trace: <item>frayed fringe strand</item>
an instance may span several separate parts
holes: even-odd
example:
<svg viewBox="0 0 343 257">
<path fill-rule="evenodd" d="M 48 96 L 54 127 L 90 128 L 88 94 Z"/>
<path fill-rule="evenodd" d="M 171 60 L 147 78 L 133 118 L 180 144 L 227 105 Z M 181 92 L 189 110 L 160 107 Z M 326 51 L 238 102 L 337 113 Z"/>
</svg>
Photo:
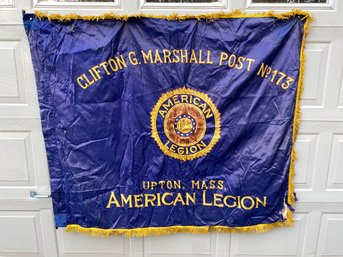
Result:
<svg viewBox="0 0 343 257">
<path fill-rule="evenodd" d="M 279 19 L 287 19 L 291 18 L 295 16 L 302 16 L 306 19 L 312 18 L 309 12 L 300 10 L 293 10 L 289 12 L 281 13 L 277 13 L 272 11 L 256 13 L 246 13 L 239 10 L 235 10 L 231 12 L 221 12 L 204 14 L 194 15 L 188 14 L 184 15 L 180 15 L 175 13 L 168 15 L 141 14 L 125 15 L 121 15 L 113 13 L 105 13 L 101 15 L 95 16 L 84 16 L 76 14 L 68 14 L 64 15 L 56 14 L 49 14 L 38 11 L 35 12 L 35 16 L 39 19 L 45 19 L 63 22 L 66 22 L 74 20 L 96 21 L 105 20 L 109 20 L 107 19 L 126 21 L 132 18 L 157 18 L 169 20 L 180 20 L 193 19 L 202 20 L 200 19 L 208 20 L 212 20 L 228 18 L 262 18 L 273 17 Z"/>
<path fill-rule="evenodd" d="M 202 226 L 204 227 L 192 226 L 182 226 L 160 227 L 137 228 L 131 229 L 110 229 L 92 228 L 88 228 L 82 227 L 76 224 L 68 225 L 66 229 L 67 232 L 78 232 L 94 236 L 108 237 L 114 235 L 122 235 L 128 237 L 136 237 L 155 236 L 168 235 L 178 233 L 205 234 L 212 232 L 252 232 L 259 233 L 266 232 L 276 227 L 282 227 L 291 226 L 293 222 L 291 210 L 287 209 L 287 216 L 286 220 L 282 222 L 278 222 L 270 224 L 260 224 L 252 226 L 242 227 L 236 227 L 214 226 L 210 227 Z"/>
</svg>

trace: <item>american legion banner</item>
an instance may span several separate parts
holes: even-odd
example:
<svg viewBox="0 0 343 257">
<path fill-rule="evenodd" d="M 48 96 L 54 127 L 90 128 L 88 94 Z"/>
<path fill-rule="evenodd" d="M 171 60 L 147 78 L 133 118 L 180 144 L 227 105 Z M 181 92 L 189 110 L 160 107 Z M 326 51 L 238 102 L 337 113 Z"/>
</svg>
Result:
<svg viewBox="0 0 343 257">
<path fill-rule="evenodd" d="M 135 236 L 158 235 L 180 232 L 203 233 L 210 231 L 266 231 L 276 226 L 291 225 L 294 201 L 293 184 L 295 153 L 294 144 L 299 122 L 299 100 L 303 84 L 305 38 L 311 19 L 310 13 L 296 10 L 281 14 L 271 12 L 248 14 L 239 11 L 202 15 L 173 15 L 167 16 L 145 15 L 121 16 L 114 14 L 90 16 L 47 14 L 23 14 L 24 25 L 30 45 L 38 92 L 42 129 L 44 137 L 51 181 L 51 189 L 56 227 L 67 227 L 67 231 L 78 231 L 93 235 L 118 235 Z"/>
</svg>

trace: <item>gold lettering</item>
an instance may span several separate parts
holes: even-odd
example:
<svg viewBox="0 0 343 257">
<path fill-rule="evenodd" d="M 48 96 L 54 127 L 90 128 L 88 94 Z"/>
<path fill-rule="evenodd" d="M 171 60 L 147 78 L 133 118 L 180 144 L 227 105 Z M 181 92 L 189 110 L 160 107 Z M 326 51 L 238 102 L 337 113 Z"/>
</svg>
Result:
<svg viewBox="0 0 343 257">
<path fill-rule="evenodd" d="M 197 147 L 194 145 L 189 148 L 189 149 L 191 153 L 193 153 L 197 152 Z"/>
<path fill-rule="evenodd" d="M 164 118 L 166 113 L 167 113 L 167 111 L 161 110 L 159 110 L 159 114 Z"/>
<path fill-rule="evenodd" d="M 224 197 L 224 202 L 225 206 L 229 207 L 230 208 L 236 207 L 237 203 L 236 201 L 236 197 L 229 195 L 228 195 Z M 233 199 L 233 203 L 232 205 L 228 203 L 228 199 Z"/>
<path fill-rule="evenodd" d="M 95 83 L 97 80 L 97 79 L 94 74 L 92 70 L 93 69 L 89 69 L 88 71 L 89 73 L 92 77 Z"/>
<path fill-rule="evenodd" d="M 83 74 L 83 76 L 87 83 L 85 83 L 85 87 L 86 85 L 87 87 L 92 85 L 93 83 L 94 85 L 94 80 L 89 81 L 89 80 L 86 75 L 87 74 Z"/>
<path fill-rule="evenodd" d="M 189 63 L 195 62 L 193 63 L 198 63 L 198 61 L 196 55 L 195 50 L 193 50 L 192 49 L 190 58 Z"/>
<path fill-rule="evenodd" d="M 125 67 L 126 69 L 127 65 L 123 56 L 123 55 L 118 56 L 120 57 L 115 57 L 116 61 L 118 64 L 120 69 L 123 69 Z"/>
<path fill-rule="evenodd" d="M 193 100 L 194 105 L 199 105 L 199 103 L 200 99 L 197 97 L 196 96 Z"/>
<path fill-rule="evenodd" d="M 127 204 L 129 205 L 129 208 L 132 208 L 132 195 L 128 195 L 126 199 L 125 197 L 122 193 L 121 195 L 121 202 L 122 206 L 126 206 L 124 205 Z"/>
<path fill-rule="evenodd" d="M 174 181 L 174 188 L 177 189 L 181 189 L 181 182 L 179 179 L 178 181 Z"/>
<path fill-rule="evenodd" d="M 153 181 L 151 181 L 150 184 L 150 189 L 155 189 L 157 185 L 157 182 Z"/>
<path fill-rule="evenodd" d="M 178 147 L 177 151 L 179 154 L 183 154 L 186 152 L 183 150 L 186 150 L 182 147 Z"/>
<path fill-rule="evenodd" d="M 165 144 L 166 147 L 169 148 L 170 141 L 168 140 Z"/>
<path fill-rule="evenodd" d="M 174 144 L 173 143 L 169 149 L 170 150 L 173 152 L 176 152 L 177 146 Z"/>
<path fill-rule="evenodd" d="M 202 50 L 199 50 L 199 64 L 204 64 L 207 63 L 203 60 L 202 59 Z"/>
<path fill-rule="evenodd" d="M 254 199 L 253 198 L 249 196 L 246 196 L 241 199 L 241 204 L 243 208 L 243 209 L 248 210 L 252 209 L 254 207 L 255 203 Z M 250 202 L 251 204 L 248 208 L 245 204 L 245 200 L 248 199 Z"/>
<path fill-rule="evenodd" d="M 88 86 L 86 82 L 84 86 L 81 82 L 83 79 L 83 75 L 82 75 L 78 77 L 77 78 L 77 82 L 80 87 L 84 89 L 86 89 Z"/>
<path fill-rule="evenodd" d="M 179 201 L 182 205 L 185 205 L 185 203 L 181 194 L 182 193 L 177 193 L 177 195 L 173 203 L 174 207 Z"/>
<path fill-rule="evenodd" d="M 167 104 L 162 104 L 162 106 L 166 111 L 170 110 L 168 109 L 174 105 L 172 101 L 170 100 L 172 99 L 168 99 L 168 100 Z"/>
<path fill-rule="evenodd" d="M 207 64 L 213 64 L 213 61 L 211 59 L 211 53 L 208 49 L 207 54 L 207 62 L 206 60 Z"/>
<path fill-rule="evenodd" d="M 209 183 L 209 189 L 215 189 L 215 182 L 217 181 L 213 180 L 210 180 Z"/>
<path fill-rule="evenodd" d="M 171 193 L 165 193 L 162 195 L 162 199 L 161 199 L 163 204 L 167 206 L 169 206 L 173 204 L 173 201 L 169 202 L 166 202 L 166 198 L 169 196 L 171 196 L 172 198 L 173 194 Z"/>
<path fill-rule="evenodd" d="M 241 197 L 240 196 L 236 197 L 239 198 L 237 200 L 238 206 L 236 207 L 241 208 Z"/>
<path fill-rule="evenodd" d="M 236 62 L 236 55 L 232 54 L 231 54 L 228 60 L 228 65 L 230 68 L 234 67 L 234 66 Z"/>
<path fill-rule="evenodd" d="M 219 66 L 220 64 L 221 66 L 223 61 L 228 59 L 228 57 L 229 57 L 227 53 L 223 52 L 221 52 L 220 57 Z"/>
<path fill-rule="evenodd" d="M 260 201 L 262 200 L 258 197 L 256 197 L 256 207 L 254 208 L 258 208 L 259 207 L 259 203 L 261 203 L 265 208 L 266 206 L 267 202 L 266 204 L 267 198 L 265 195 L 263 198 L 263 201 Z"/>
<path fill-rule="evenodd" d="M 134 66 L 139 64 L 138 59 L 136 57 L 136 53 L 132 51 L 130 53 L 129 51 L 128 57 L 131 64 L 134 65 Z"/>
<path fill-rule="evenodd" d="M 173 98 L 174 104 L 176 104 L 180 103 L 180 102 L 177 95 L 174 95 Z"/>
<path fill-rule="evenodd" d="M 107 205 L 106 208 L 110 208 L 113 203 L 114 205 L 115 203 L 116 207 L 121 207 L 114 193 L 115 192 L 111 192 L 111 194 Z"/>
<path fill-rule="evenodd" d="M 213 203 L 207 203 L 206 200 L 206 190 L 203 190 L 202 197 L 202 201 L 204 206 L 213 206 Z"/>
<path fill-rule="evenodd" d="M 145 53 L 142 49 L 141 54 L 142 52 L 143 61 L 146 65 L 147 64 L 149 60 L 150 63 L 153 63 L 152 50 L 149 50 L 148 53 Z"/>
<path fill-rule="evenodd" d="M 180 50 L 181 54 L 180 59 L 181 57 L 181 63 L 188 63 L 188 50 Z"/>
<path fill-rule="evenodd" d="M 169 63 L 173 63 L 170 58 L 171 54 L 171 51 L 166 49 L 163 50 L 164 59 L 164 63 L 167 63 L 167 60 Z"/>
<path fill-rule="evenodd" d="M 137 194 L 139 195 L 134 195 L 134 207 L 138 208 L 143 207 L 142 200 L 143 195 L 141 194 Z"/>
<path fill-rule="evenodd" d="M 174 50 L 172 51 L 173 55 L 172 63 L 176 63 L 180 62 L 179 51 L 180 50 Z"/>
<path fill-rule="evenodd" d="M 157 198 L 156 195 L 152 194 L 145 194 L 144 196 L 145 198 L 144 203 L 144 207 L 149 207 L 149 203 L 151 206 L 155 206 L 154 200 L 155 201 L 156 199 Z"/>
<path fill-rule="evenodd" d="M 148 190 L 149 188 L 149 182 L 147 181 L 143 181 L 142 184 L 142 186 L 144 190 Z"/>
<path fill-rule="evenodd" d="M 162 190 L 164 188 L 165 182 L 166 181 L 159 181 L 159 183 L 158 183 Z"/>
<path fill-rule="evenodd" d="M 118 66 L 115 60 L 111 58 L 111 59 L 108 60 L 108 63 L 112 71 L 115 72 L 118 70 Z"/>
<path fill-rule="evenodd" d="M 102 78 L 100 75 L 100 70 L 98 65 L 94 65 L 96 66 L 92 67 L 92 70 L 95 74 L 95 81 L 96 81 Z"/>
<path fill-rule="evenodd" d="M 224 181 L 222 180 L 218 180 L 218 189 L 223 189 L 223 187 Z"/>
<path fill-rule="evenodd" d="M 206 144 L 204 141 L 200 141 L 200 142 L 196 144 L 198 145 L 196 145 L 199 151 L 200 150 L 204 148 L 206 148 L 207 145 Z"/>
<path fill-rule="evenodd" d="M 199 189 L 200 187 L 200 181 L 198 180 L 196 181 L 192 180 L 191 184 L 192 182 L 192 189 Z"/>
<path fill-rule="evenodd" d="M 223 207 L 224 206 L 222 202 L 223 198 L 223 195 L 221 194 L 215 194 L 217 193 L 213 194 L 214 199 L 213 202 L 214 206 L 221 207 Z"/>
<path fill-rule="evenodd" d="M 163 63 L 159 53 L 157 49 L 155 51 L 155 58 L 154 62 L 156 65 L 157 62 L 162 63 Z"/>
<path fill-rule="evenodd" d="M 188 96 L 186 95 L 181 95 L 181 102 L 184 103 L 188 103 Z"/>
<path fill-rule="evenodd" d="M 196 201 L 196 194 L 194 191 L 192 195 L 189 194 L 191 193 L 186 193 L 186 205 L 188 206 L 190 203 L 191 201 L 194 205 Z"/>
<path fill-rule="evenodd" d="M 103 68 L 104 71 L 105 69 L 106 74 L 109 75 L 110 75 L 110 73 L 107 68 L 107 64 L 108 66 L 107 62 L 103 62 L 98 65 L 102 68 Z"/>
<path fill-rule="evenodd" d="M 251 64 L 256 61 L 254 60 L 256 59 L 249 58 L 245 59 L 249 62 L 247 69 L 247 71 L 250 71 Z"/>
<path fill-rule="evenodd" d="M 238 58 L 238 64 L 235 65 L 235 68 L 238 69 L 242 69 L 243 65 L 243 60 L 244 62 L 246 58 L 241 56 L 239 57 Z"/>
<path fill-rule="evenodd" d="M 157 194 L 157 206 L 161 206 L 161 196 L 160 195 L 162 194 L 158 193 Z"/>
</svg>

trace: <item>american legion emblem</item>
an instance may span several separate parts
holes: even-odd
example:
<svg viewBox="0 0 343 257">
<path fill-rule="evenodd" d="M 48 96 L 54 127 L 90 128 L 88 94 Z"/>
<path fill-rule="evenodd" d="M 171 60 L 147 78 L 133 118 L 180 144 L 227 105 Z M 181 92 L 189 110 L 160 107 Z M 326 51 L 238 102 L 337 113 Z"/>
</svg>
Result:
<svg viewBox="0 0 343 257">
<path fill-rule="evenodd" d="M 157 102 L 151 113 L 151 120 L 152 136 L 164 154 L 184 161 L 194 159 L 208 154 L 220 138 L 220 114 L 210 97 L 206 94 L 190 88 L 183 87 L 162 94 L 160 98 Z"/>
</svg>

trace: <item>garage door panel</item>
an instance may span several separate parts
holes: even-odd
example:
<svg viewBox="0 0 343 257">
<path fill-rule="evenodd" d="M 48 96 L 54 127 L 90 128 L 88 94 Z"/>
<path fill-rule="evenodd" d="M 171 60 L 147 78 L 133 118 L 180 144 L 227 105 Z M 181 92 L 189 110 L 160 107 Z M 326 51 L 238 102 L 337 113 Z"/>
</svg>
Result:
<svg viewBox="0 0 343 257">
<path fill-rule="evenodd" d="M 301 104 L 305 107 L 322 107 L 323 103 L 323 95 L 326 84 L 326 79 L 328 62 L 328 58 L 330 46 L 331 41 L 323 42 L 309 41 L 306 46 L 305 55 L 306 53 L 306 66 L 307 68 L 304 79 L 304 91 L 302 96 L 302 100 Z"/>
<path fill-rule="evenodd" d="M 0 35 L 0 81 L 0 117 L 22 117 L 39 118 L 39 114 L 36 91 L 35 87 L 31 87 L 35 84 L 31 59 L 29 52 L 29 48 L 25 32 L 22 25 L 18 25 L 8 26 L 0 25 L 1 34 Z"/>
<path fill-rule="evenodd" d="M 20 24 L 22 23 L 21 18 L 21 9 L 18 9 L 18 2 L 20 2 L 20 0 L 1 0 L 0 3 L 0 12 L 2 12 L 1 14 L 0 25 L 3 24 Z"/>
<path fill-rule="evenodd" d="M 11 253 L 15 252 L 20 253 L 32 253 L 39 254 L 39 240 L 37 237 L 37 229 L 36 225 L 38 217 L 38 212 L 9 212 L 0 211 L 0 228 L 1 226 L 0 235 L 0 248 L 3 253 Z M 20 244 L 17 243 L 19 240 Z"/>
<path fill-rule="evenodd" d="M 110 238 L 93 237 L 88 235 L 73 233 L 68 233 L 63 229 L 58 229 L 57 231 L 58 247 L 60 256 L 64 256 L 65 257 L 69 256 L 78 257 L 116 257 L 127 256 L 125 252 L 125 244 L 129 239 L 122 237 L 108 237 Z"/>
<path fill-rule="evenodd" d="M 247 233 L 247 234 L 232 234 L 230 256 L 235 257 L 249 257 L 270 256 L 274 257 L 297 256 L 302 256 L 302 252 L 304 248 L 304 242 L 305 234 L 308 228 L 308 214 L 299 213 L 294 216 L 296 226 L 280 229 L 280 228 L 268 233 L 260 234 Z"/>
<path fill-rule="evenodd" d="M 155 256 L 161 257 L 168 256 L 182 257 L 207 256 L 212 256 L 212 250 L 215 250 L 218 238 L 216 232 L 211 234 L 204 235 L 182 234 L 178 234 L 160 237 L 150 237 L 144 238 L 144 256 L 150 257 Z"/>
<path fill-rule="evenodd" d="M 2 103 L 6 103 L 6 100 L 13 103 L 17 101 L 25 103 L 26 98 L 20 98 L 19 91 L 18 74 L 18 70 L 16 69 L 16 65 L 20 60 L 20 41 L 8 41 L 2 40 L 4 41 L 0 41 L 0 53 L 2 57 L 0 61 L 0 67 L 1 73 L 0 71 L 1 98 Z M 21 71 L 20 77 L 23 78 L 23 75 Z"/>
<path fill-rule="evenodd" d="M 43 222 L 46 220 L 46 214 L 50 214 L 50 220 L 52 215 L 50 209 L 46 212 L 38 210 L 33 211 L 29 211 L 7 210 L 9 211 L 0 210 L 0 256 L 15 256 L 17 257 L 32 256 L 36 257 L 41 256 L 49 256 L 53 257 L 56 256 L 56 249 L 54 245 L 53 237 L 51 237 L 51 231 L 53 234 L 53 227 L 47 225 L 50 223 Z M 50 236 L 47 237 L 48 233 L 47 232 L 50 228 Z M 47 249 L 53 250 L 47 254 Z"/>
<path fill-rule="evenodd" d="M 47 163 L 44 143 L 41 130 L 40 119 L 23 119 L 2 119 L 0 125 L 0 161 L 1 165 L 0 170 L 0 199 L 29 199 L 30 195 L 30 191 L 35 191 L 42 194 L 49 194 L 49 179 Z"/>
<path fill-rule="evenodd" d="M 333 30 L 336 34 L 330 46 L 329 53 L 329 64 L 327 68 L 326 87 L 323 93 L 324 95 L 324 107 L 328 107 L 333 108 L 343 116 L 343 109 L 338 107 L 341 105 L 339 104 L 340 100 L 340 93 L 342 90 L 343 63 L 343 53 L 342 49 L 343 41 L 343 29 L 335 30 L 334 28 Z M 324 33 L 321 37 L 325 37 Z"/>
<path fill-rule="evenodd" d="M 302 189 L 313 190 L 313 179 L 314 175 L 313 171 L 316 165 L 317 155 L 318 149 L 319 133 L 313 133 L 311 134 L 302 134 L 298 135 L 296 142 L 297 155 L 300 161 L 296 162 L 295 166 L 295 170 L 298 171 L 295 177 L 295 187 L 298 189 Z"/>
<path fill-rule="evenodd" d="M 26 185 L 35 184 L 35 179 L 33 175 L 34 169 L 32 161 L 32 140 L 31 133 L 27 132 L 0 132 L 0 163 L 5 164 L 1 166 L 0 179 L 0 186 L 13 185 Z"/>
<path fill-rule="evenodd" d="M 331 151 L 331 156 L 329 166 L 329 170 L 327 184 L 326 190 L 336 191 L 343 191 L 343 133 L 334 133 L 333 136 Z"/>
<path fill-rule="evenodd" d="M 295 164 L 295 169 L 296 173 L 295 180 L 295 191 L 300 202 L 327 202 L 334 201 L 343 202 L 342 177 L 341 167 L 343 125 L 342 122 L 303 121 L 301 122 L 299 134 L 297 138 L 296 147 L 298 155 L 298 159 Z"/>
<path fill-rule="evenodd" d="M 340 82 L 340 90 L 339 95 L 338 108 L 342 109 L 343 111 L 343 66 L 342 64 L 342 69 L 341 74 L 342 74 Z"/>
<path fill-rule="evenodd" d="M 318 255 L 316 256 L 334 257 L 343 256 L 343 246 L 342 242 L 343 234 L 343 214 L 329 213 L 324 213 L 321 217 L 321 223 L 319 236 Z"/>
<path fill-rule="evenodd" d="M 23 66 L 24 68 L 23 59 L 23 55 L 22 44 L 19 39 L 11 39 L 0 39 L 0 54 L 2 57 L 0 60 L 0 99 L 2 104 L 14 104 L 16 103 L 27 104 L 27 99 L 25 89 L 22 85 L 24 85 L 24 77 Z"/>
<path fill-rule="evenodd" d="M 316 120 L 330 121 L 334 120 L 343 121 L 343 108 L 340 108 L 341 95 L 342 89 L 343 53 L 340 46 L 343 44 L 343 32 L 341 28 L 331 28 L 313 27 L 309 35 L 308 40 L 305 50 L 306 56 L 304 86 L 304 91 L 302 96 L 301 105 L 303 114 L 302 119 L 305 120 Z"/>
</svg>

